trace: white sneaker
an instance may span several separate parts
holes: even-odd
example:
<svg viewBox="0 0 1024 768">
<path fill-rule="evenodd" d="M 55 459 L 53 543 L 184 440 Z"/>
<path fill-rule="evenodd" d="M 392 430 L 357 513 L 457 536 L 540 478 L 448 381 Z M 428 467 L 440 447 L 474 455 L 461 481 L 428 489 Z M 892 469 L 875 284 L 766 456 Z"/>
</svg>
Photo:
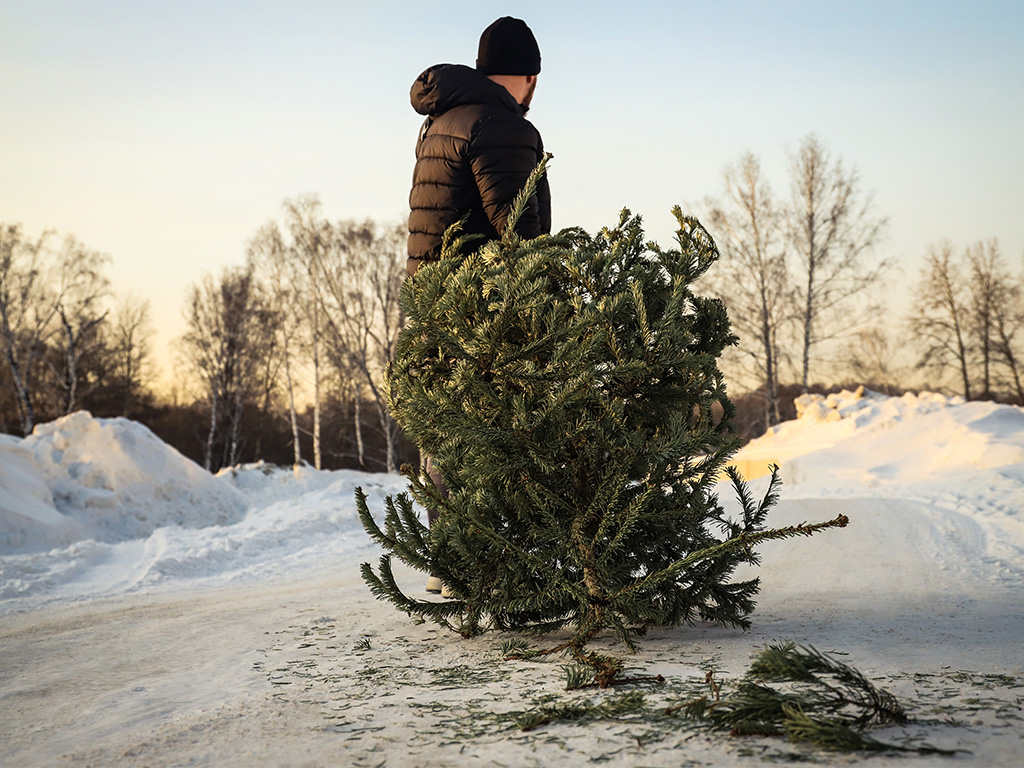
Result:
<svg viewBox="0 0 1024 768">
<path fill-rule="evenodd" d="M 439 578 L 435 576 L 429 576 L 425 592 L 436 594 L 443 594 L 445 588 Z"/>
</svg>

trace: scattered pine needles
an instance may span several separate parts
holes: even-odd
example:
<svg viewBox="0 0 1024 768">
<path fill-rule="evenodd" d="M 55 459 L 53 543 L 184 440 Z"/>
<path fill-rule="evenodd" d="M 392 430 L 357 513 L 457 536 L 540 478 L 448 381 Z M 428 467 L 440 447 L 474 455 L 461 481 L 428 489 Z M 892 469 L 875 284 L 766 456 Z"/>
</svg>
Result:
<svg viewBox="0 0 1024 768">
<path fill-rule="evenodd" d="M 753 662 L 748 673 L 738 684 L 733 694 L 723 699 L 716 685 L 711 696 L 705 695 L 682 706 L 666 710 L 667 715 L 681 710 L 686 717 L 704 722 L 713 729 L 737 735 L 785 736 L 793 743 L 807 743 L 828 751 L 894 751 L 949 755 L 957 753 L 929 746 L 907 747 L 881 742 L 864 733 L 871 727 L 907 723 L 906 712 L 893 695 L 873 684 L 857 670 L 811 647 L 800 647 L 788 642 L 767 647 Z"/>
</svg>

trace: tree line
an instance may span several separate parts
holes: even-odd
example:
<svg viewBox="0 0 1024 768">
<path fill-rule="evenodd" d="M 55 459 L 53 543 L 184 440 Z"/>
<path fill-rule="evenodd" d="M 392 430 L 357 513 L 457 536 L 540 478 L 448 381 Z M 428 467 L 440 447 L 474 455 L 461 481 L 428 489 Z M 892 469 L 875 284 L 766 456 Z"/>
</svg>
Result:
<svg viewBox="0 0 1024 768">
<path fill-rule="evenodd" d="M 69 235 L 61 240 L 52 230 L 30 239 L 18 225 L 0 224 L 0 347 L 5 365 L 0 366 L 0 431 L 29 434 L 37 422 L 65 415 L 90 402 L 109 414 L 125 415 L 135 410 L 147 397 L 145 383 L 149 373 L 151 327 L 149 303 L 128 295 L 110 307 L 110 284 L 104 272 L 110 259 Z"/>
<path fill-rule="evenodd" d="M 1001 399 L 1024 404 L 1020 366 L 1024 305 L 1021 276 L 1009 269 L 994 239 L 959 248 L 948 242 L 930 246 L 915 285 L 907 318 L 893 317 L 881 298 L 895 270 L 892 261 L 879 256 L 888 222 L 862 184 L 858 171 L 830 153 L 815 135 L 806 136 L 790 159 L 788 195 L 776 196 L 755 154 L 747 152 L 723 172 L 724 192 L 706 202 L 706 218 L 723 254 L 709 287 L 726 303 L 739 342 L 726 367 L 750 391 L 739 400 L 741 430 L 754 437 L 793 414 L 792 395 L 825 388 L 814 371 L 819 365 L 835 383 L 863 383 L 893 395 L 912 385 L 945 390 L 949 372 L 956 372 L 957 382 L 952 388 L 967 398 Z"/>
<path fill-rule="evenodd" d="M 280 218 L 266 222 L 247 242 L 245 263 L 203 276 L 188 288 L 184 309 L 187 330 L 175 343 L 179 395 L 172 400 L 154 395 L 153 330 L 148 301 L 114 294 L 106 273 L 110 257 L 50 230 L 32 239 L 17 224 L 0 226 L 0 432 L 28 435 L 36 424 L 85 408 L 97 416 L 127 416 L 145 423 L 170 444 L 211 471 L 248 461 L 392 471 L 417 455 L 388 413 L 381 378 L 405 321 L 398 299 L 405 272 L 405 225 L 326 218 L 315 195 L 284 200 Z M 1009 267 L 994 238 L 959 247 L 945 240 L 927 247 L 907 318 L 894 318 L 878 298 L 893 274 L 893 263 L 879 255 L 888 224 L 856 172 L 811 134 L 790 158 L 788 194 L 777 197 L 752 152 L 724 170 L 722 194 L 705 202 L 703 216 L 723 255 L 708 277 L 707 288 L 724 300 L 739 341 L 724 364 L 740 415 L 737 426 L 748 438 L 794 415 L 792 399 L 802 392 L 827 390 L 822 378 L 840 386 L 859 382 L 894 395 L 913 385 L 1024 404 L 1020 361 L 1024 351 L 1024 278 Z"/>
<path fill-rule="evenodd" d="M 0 431 L 28 435 L 36 424 L 85 408 L 97 416 L 127 416 L 145 423 L 170 444 L 211 471 L 259 458 L 285 465 L 307 462 L 319 469 L 348 467 L 392 471 L 416 455 L 387 411 L 380 380 L 404 321 L 397 299 L 405 273 L 405 225 L 360 221 L 328 221 L 315 195 L 284 201 L 282 221 L 268 221 L 247 243 L 245 264 L 204 275 L 188 287 L 184 309 L 186 331 L 175 343 L 175 368 L 184 396 L 169 402 L 154 395 L 153 332 L 148 301 L 114 296 L 106 272 L 110 258 L 68 236 L 61 241 L 52 231 L 30 239 L 18 225 L 0 225 L 0 338 L 4 362 L 0 369 Z"/>
<path fill-rule="evenodd" d="M 1022 384 L 1021 356 L 1024 352 L 1024 281 L 1009 268 L 996 240 L 990 239 L 959 248 L 948 241 L 930 245 L 914 299 L 914 309 L 910 325 L 921 351 L 918 366 L 939 372 L 953 371 L 962 395 L 967 399 L 1008 399 L 1024 405 L 1024 388 Z"/>
<path fill-rule="evenodd" d="M 285 201 L 283 221 L 268 221 L 249 242 L 245 266 L 226 268 L 219 276 L 207 275 L 189 289 L 185 313 L 187 330 L 179 345 L 179 357 L 208 413 L 203 462 L 207 469 L 233 465 L 243 459 L 246 413 L 256 412 L 263 422 L 275 416 L 288 425 L 291 464 L 309 460 L 316 469 L 345 465 L 394 471 L 410 451 L 387 408 L 381 382 L 384 369 L 393 356 L 398 333 L 404 323 L 398 295 L 405 276 L 405 225 L 383 225 L 370 221 L 328 221 L 316 196 Z M 346 421 L 345 440 L 332 450 L 325 449 L 324 424 L 329 419 Z M 303 432 L 309 437 L 309 453 L 303 453 Z M 300 401 L 311 405 L 300 415 Z"/>
</svg>

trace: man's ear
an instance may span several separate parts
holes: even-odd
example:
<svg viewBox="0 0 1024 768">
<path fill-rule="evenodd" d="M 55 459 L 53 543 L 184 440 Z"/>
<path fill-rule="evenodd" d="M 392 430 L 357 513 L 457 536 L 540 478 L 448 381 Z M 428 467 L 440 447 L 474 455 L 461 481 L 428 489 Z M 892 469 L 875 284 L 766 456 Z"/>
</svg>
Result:
<svg viewBox="0 0 1024 768">
<path fill-rule="evenodd" d="M 532 85 L 537 81 L 538 77 L 538 75 L 528 75 L 527 78 L 527 85 Z"/>
</svg>

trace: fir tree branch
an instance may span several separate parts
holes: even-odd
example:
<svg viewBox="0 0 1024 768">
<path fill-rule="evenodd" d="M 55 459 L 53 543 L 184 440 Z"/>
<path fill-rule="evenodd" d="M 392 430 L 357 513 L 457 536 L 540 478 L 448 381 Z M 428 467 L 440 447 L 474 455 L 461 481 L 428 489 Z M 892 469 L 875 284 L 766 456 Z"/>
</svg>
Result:
<svg viewBox="0 0 1024 768">
<path fill-rule="evenodd" d="M 587 701 L 577 703 L 555 704 L 543 705 L 526 713 L 512 713 L 516 724 L 522 731 L 529 731 L 541 726 L 563 721 L 587 722 L 605 720 L 616 720 L 636 714 L 642 710 L 645 702 L 645 695 L 639 691 L 631 691 L 618 696 L 594 703 Z"/>
<path fill-rule="evenodd" d="M 770 646 L 760 653 L 732 696 L 711 702 L 705 697 L 666 710 L 667 715 L 682 710 L 686 717 L 706 722 L 715 730 L 727 730 L 733 735 L 784 735 L 794 742 L 805 742 L 826 750 L 837 751 L 894 751 L 950 755 L 956 752 L 929 747 L 906 747 L 881 742 L 865 734 L 864 730 L 871 724 L 905 723 L 907 718 L 901 705 L 891 694 L 875 686 L 857 670 L 810 647 L 797 648 L 792 642 Z M 771 682 L 787 688 L 770 687 L 765 682 Z"/>
<path fill-rule="evenodd" d="M 797 647 L 790 643 L 767 647 L 751 665 L 750 673 L 769 681 L 789 681 L 800 682 L 823 689 L 831 696 L 833 709 L 840 709 L 847 705 L 851 705 L 861 712 L 853 720 L 855 725 L 905 723 L 907 718 L 903 709 L 890 693 L 875 686 L 857 670 L 810 647 Z"/>
<path fill-rule="evenodd" d="M 502 240 L 506 243 L 514 242 L 513 237 L 518 237 L 515 232 L 515 228 L 524 212 L 530 199 L 536 192 L 536 187 L 546 170 L 549 160 L 554 156 L 550 153 L 545 153 L 544 157 L 531 173 L 523 187 L 513 201 L 506 222 Z"/>
<path fill-rule="evenodd" d="M 798 525 L 741 534 L 717 545 L 694 552 L 669 566 L 633 583 L 615 595 L 616 598 L 650 590 L 658 586 L 665 581 L 677 578 L 688 568 L 702 561 L 720 557 L 740 550 L 747 551 L 752 547 L 764 541 L 777 540 L 802 536 L 810 536 L 822 530 L 839 527 L 846 527 L 850 520 L 844 515 L 840 515 L 832 520 L 814 524 L 802 523 Z"/>
<path fill-rule="evenodd" d="M 381 556 L 378 567 L 379 573 L 375 573 L 369 563 L 362 563 L 361 568 L 361 575 L 375 597 L 390 602 L 402 611 L 428 618 L 450 629 L 456 629 L 447 619 L 464 612 L 464 604 L 460 601 L 447 601 L 435 602 L 414 600 L 403 593 L 395 580 L 390 564 L 391 558 L 386 554 Z"/>
</svg>

